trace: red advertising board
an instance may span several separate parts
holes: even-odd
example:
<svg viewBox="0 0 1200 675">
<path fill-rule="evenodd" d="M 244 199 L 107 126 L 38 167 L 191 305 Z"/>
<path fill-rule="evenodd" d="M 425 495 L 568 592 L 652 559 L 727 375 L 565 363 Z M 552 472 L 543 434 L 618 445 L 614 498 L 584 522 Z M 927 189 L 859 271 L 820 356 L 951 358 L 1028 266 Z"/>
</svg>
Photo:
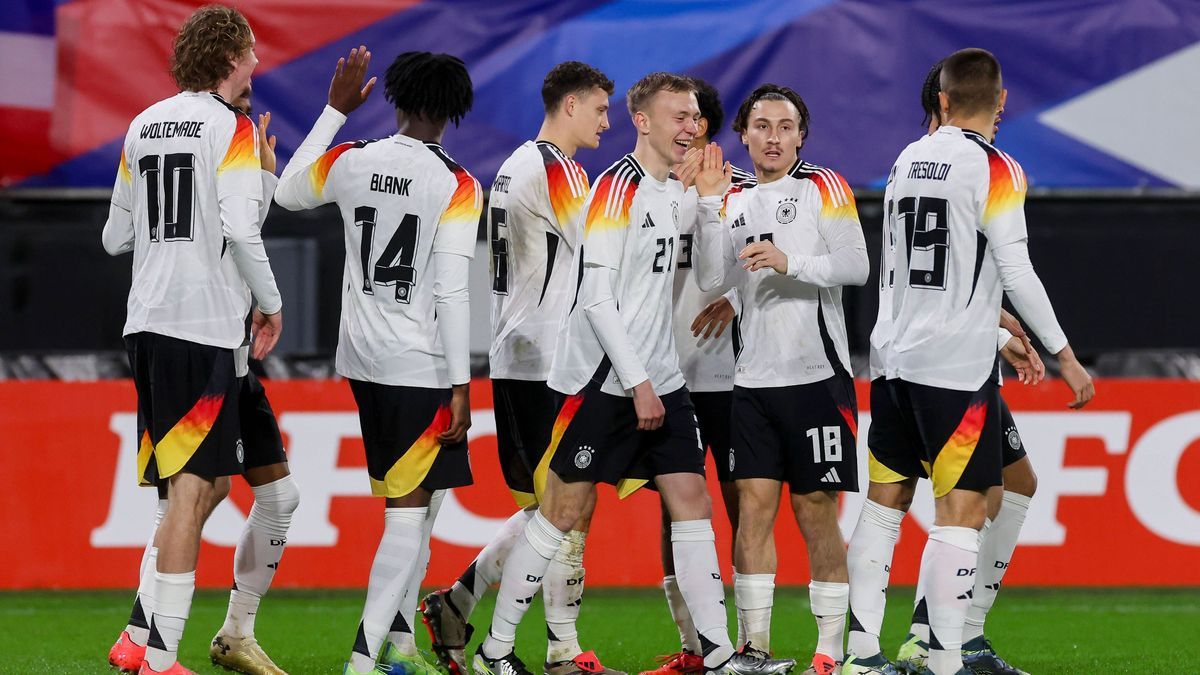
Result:
<svg viewBox="0 0 1200 675">
<path fill-rule="evenodd" d="M 1039 488 L 1026 519 L 1020 547 L 1005 582 L 1017 585 L 1200 585 L 1200 383 L 1168 380 L 1107 380 L 1098 383 L 1099 395 L 1085 411 L 1067 411 L 1067 390 L 1057 381 L 1030 388 L 1014 384 L 1004 388 L 1039 478 Z M 0 540 L 0 589 L 135 587 L 138 561 L 152 523 L 154 492 L 134 483 L 135 397 L 131 381 L 78 382 L 0 382 L 0 508 L 5 535 Z M 286 587 L 363 587 L 382 526 L 382 500 L 370 497 L 356 412 L 347 384 L 335 381 L 273 381 L 265 383 L 287 441 L 291 466 L 303 494 L 275 585 Z M 486 379 L 473 382 L 474 424 L 469 445 L 476 484 L 447 494 L 435 532 L 427 584 L 442 584 L 452 580 L 515 507 L 501 479 L 496 457 L 491 395 Z M 658 540 L 660 517 L 655 493 L 644 490 L 622 501 L 604 486 L 585 555 L 589 586 L 651 586 L 661 581 Z M 236 478 L 231 498 L 217 509 L 205 530 L 198 579 L 201 586 L 229 586 L 233 548 L 252 499 L 247 486 Z M 913 584 L 933 507 L 924 485 L 905 524 L 895 558 L 893 582 Z M 780 584 L 808 582 L 803 543 L 789 513 L 782 511 L 777 528 Z M 729 533 L 711 471 L 719 551 L 728 566 Z M 842 503 L 842 530 L 851 533 L 863 497 L 847 494 Z M 860 424 L 860 461 L 870 416 L 865 409 Z M 865 383 L 859 383 L 859 401 L 867 402 Z"/>
</svg>

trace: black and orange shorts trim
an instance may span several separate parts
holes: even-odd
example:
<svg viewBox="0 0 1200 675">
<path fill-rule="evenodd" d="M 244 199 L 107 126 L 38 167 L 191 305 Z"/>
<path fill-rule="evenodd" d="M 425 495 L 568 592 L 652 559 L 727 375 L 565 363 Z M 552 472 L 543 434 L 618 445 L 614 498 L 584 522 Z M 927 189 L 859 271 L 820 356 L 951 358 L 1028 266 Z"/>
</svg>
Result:
<svg viewBox="0 0 1200 675">
<path fill-rule="evenodd" d="M 239 410 L 241 433 L 244 449 L 244 466 L 247 470 L 285 462 L 287 459 L 276 416 L 267 397 L 265 388 L 252 371 L 240 379 Z"/>
<path fill-rule="evenodd" d="M 492 379 L 492 385 L 498 452 L 503 476 L 518 505 L 523 508 L 536 504 L 542 486 L 535 486 L 535 471 L 549 444 L 558 408 L 556 394 L 544 381 L 532 381 L 505 379 Z"/>
<path fill-rule="evenodd" d="M 857 459 L 857 405 L 853 381 L 847 373 L 841 371 L 820 382 L 780 387 L 758 388 L 735 387 L 733 394 L 733 449 L 729 460 L 733 480 L 763 478 L 788 482 L 790 493 L 803 494 L 819 491 L 858 492 Z"/>
<path fill-rule="evenodd" d="M 419 487 L 431 491 L 471 485 L 472 479 L 466 442 L 442 446 L 436 437 L 450 427 L 450 410 L 451 390 L 391 385 L 349 379 L 349 383 L 358 408 L 369 478 L 373 495 L 392 498 L 403 497 Z"/>
<path fill-rule="evenodd" d="M 709 392 L 689 392 L 694 405 L 698 424 L 703 445 L 708 448 L 713 456 L 718 480 L 724 483 L 733 480 L 730 468 L 730 459 L 732 452 L 731 427 L 731 417 L 733 394 L 732 390 Z"/>
<path fill-rule="evenodd" d="M 538 469 L 546 466 L 565 482 L 584 481 L 616 485 L 620 496 L 625 497 L 656 476 L 674 473 L 693 473 L 704 475 L 704 454 L 693 404 L 685 386 L 660 397 L 666 412 L 663 425 L 654 431 L 639 431 L 632 398 L 608 394 L 600 390 L 600 385 L 593 382 L 576 395 L 561 395 L 549 448 Z"/>
<path fill-rule="evenodd" d="M 945 496 L 951 489 L 982 490 L 1001 484 L 1002 457 L 1001 440 L 1001 403 L 998 384 L 989 378 L 978 391 L 962 391 L 880 378 L 871 382 L 871 402 L 872 420 L 868 440 L 869 451 L 868 462 L 871 481 L 881 483 L 897 482 L 912 477 L 931 477 L 935 497 Z"/>
<path fill-rule="evenodd" d="M 140 485 L 155 485 L 179 473 L 189 473 L 208 479 L 243 473 L 244 449 L 240 434 L 239 395 L 241 387 L 234 371 L 234 351 L 147 332 L 126 335 L 125 344 L 138 398 L 138 437 L 137 472 Z"/>
</svg>

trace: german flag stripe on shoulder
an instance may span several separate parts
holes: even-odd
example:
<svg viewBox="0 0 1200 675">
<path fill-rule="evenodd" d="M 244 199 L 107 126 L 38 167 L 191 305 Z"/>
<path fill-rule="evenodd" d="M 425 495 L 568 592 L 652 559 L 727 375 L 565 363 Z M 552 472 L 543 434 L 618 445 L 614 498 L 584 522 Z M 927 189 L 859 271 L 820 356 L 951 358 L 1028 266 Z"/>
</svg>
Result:
<svg viewBox="0 0 1200 675">
<path fill-rule="evenodd" d="M 478 222 L 482 207 L 482 190 L 477 180 L 464 168 L 452 159 L 440 145 L 433 143 L 426 143 L 427 147 L 442 161 L 454 176 L 456 181 L 456 187 L 449 204 L 442 216 L 441 223 L 460 220 L 472 223 Z"/>
<path fill-rule="evenodd" d="M 574 221 L 586 199 L 589 188 L 587 175 L 580 165 L 567 156 L 552 143 L 543 141 L 536 144 L 543 159 L 547 178 L 547 187 L 550 204 L 560 225 L 567 226 Z"/>
<path fill-rule="evenodd" d="M 333 166 L 337 159 L 350 149 L 363 147 L 366 143 L 362 141 L 351 141 L 336 145 L 325 152 L 309 167 L 309 179 L 313 194 L 319 197 L 323 195 L 324 188 Z"/>
<path fill-rule="evenodd" d="M 585 221 L 585 233 L 590 231 L 623 228 L 628 225 L 629 210 L 641 178 L 644 174 L 640 166 L 631 156 L 627 155 L 609 168 L 598 179 Z"/>
<path fill-rule="evenodd" d="M 228 150 L 217 171 L 218 175 L 229 170 L 251 170 L 256 171 L 260 169 L 260 163 L 257 153 L 257 139 L 255 127 L 250 118 L 243 114 L 236 112 L 236 126 Z"/>
<path fill-rule="evenodd" d="M 857 213 L 854 195 L 849 185 L 841 175 L 830 169 L 805 162 L 801 160 L 788 172 L 791 176 L 800 180 L 811 180 L 817 188 L 821 198 L 821 207 L 822 217 L 832 218 L 849 216 L 857 219 Z"/>
<path fill-rule="evenodd" d="M 1008 154 L 996 148 L 979 135 L 971 132 L 964 132 L 965 136 L 975 142 L 986 154 L 988 162 L 988 192 L 982 218 L 984 227 L 994 219 L 1023 205 L 1028 186 L 1026 176 L 1021 166 Z"/>
</svg>

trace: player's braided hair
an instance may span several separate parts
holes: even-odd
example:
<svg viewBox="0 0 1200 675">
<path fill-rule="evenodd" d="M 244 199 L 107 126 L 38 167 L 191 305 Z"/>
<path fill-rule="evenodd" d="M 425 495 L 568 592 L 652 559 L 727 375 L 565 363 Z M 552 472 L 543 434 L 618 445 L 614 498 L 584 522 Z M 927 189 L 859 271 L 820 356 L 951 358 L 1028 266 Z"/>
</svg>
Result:
<svg viewBox="0 0 1200 675">
<path fill-rule="evenodd" d="M 732 130 L 740 135 L 747 129 L 749 114 L 754 104 L 761 100 L 771 100 L 790 101 L 797 109 L 799 118 L 798 125 L 802 142 L 808 139 L 809 132 L 810 114 L 805 103 L 798 93 L 788 87 L 768 83 L 760 86 L 751 93 L 739 108 L 732 125 Z"/>
<path fill-rule="evenodd" d="M 938 61 L 930 69 L 925 79 L 921 92 L 921 104 L 924 111 L 924 117 L 922 123 L 923 128 L 928 129 L 930 122 L 934 119 L 940 120 L 940 103 L 938 95 L 941 91 L 940 78 L 944 61 Z"/>
<path fill-rule="evenodd" d="M 170 62 L 170 72 L 180 89 L 186 91 L 206 91 L 214 89 L 234 71 L 233 62 L 253 47 L 253 35 L 245 16 L 236 9 L 220 5 L 207 5 L 195 11 L 182 25 L 173 43 L 173 52 Z"/>
<path fill-rule="evenodd" d="M 592 88 L 600 88 L 610 96 L 614 93 L 614 83 L 601 71 L 585 63 L 577 61 L 567 61 L 558 64 L 548 72 L 544 80 L 541 92 L 545 113 L 553 113 L 568 95 L 590 92 Z"/>
<path fill-rule="evenodd" d="M 464 62 L 456 56 L 426 52 L 406 52 L 397 56 L 385 72 L 384 95 L 399 111 L 434 122 L 449 120 L 457 126 L 473 105 L 473 86 Z"/>
<path fill-rule="evenodd" d="M 701 117 L 707 120 L 707 130 L 706 134 L 710 140 L 720 131 L 724 122 L 724 113 L 718 91 L 710 84 L 698 78 L 691 78 L 695 85 L 697 101 Z"/>
</svg>

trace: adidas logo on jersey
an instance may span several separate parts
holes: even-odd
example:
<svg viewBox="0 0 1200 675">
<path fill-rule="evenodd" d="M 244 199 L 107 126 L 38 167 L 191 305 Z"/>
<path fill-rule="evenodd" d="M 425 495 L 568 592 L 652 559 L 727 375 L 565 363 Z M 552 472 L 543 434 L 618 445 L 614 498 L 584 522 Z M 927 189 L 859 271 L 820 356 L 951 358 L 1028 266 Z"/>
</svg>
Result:
<svg viewBox="0 0 1200 675">
<path fill-rule="evenodd" d="M 835 467 L 832 467 L 820 480 L 821 483 L 842 483 L 841 479 Z"/>
<path fill-rule="evenodd" d="M 744 214 L 738 216 L 731 225 L 731 229 L 735 229 L 746 225 Z"/>
<path fill-rule="evenodd" d="M 647 214 L 645 219 L 641 226 L 643 229 L 648 228 L 654 228 L 655 224 L 650 215 L 651 214 Z"/>
</svg>

